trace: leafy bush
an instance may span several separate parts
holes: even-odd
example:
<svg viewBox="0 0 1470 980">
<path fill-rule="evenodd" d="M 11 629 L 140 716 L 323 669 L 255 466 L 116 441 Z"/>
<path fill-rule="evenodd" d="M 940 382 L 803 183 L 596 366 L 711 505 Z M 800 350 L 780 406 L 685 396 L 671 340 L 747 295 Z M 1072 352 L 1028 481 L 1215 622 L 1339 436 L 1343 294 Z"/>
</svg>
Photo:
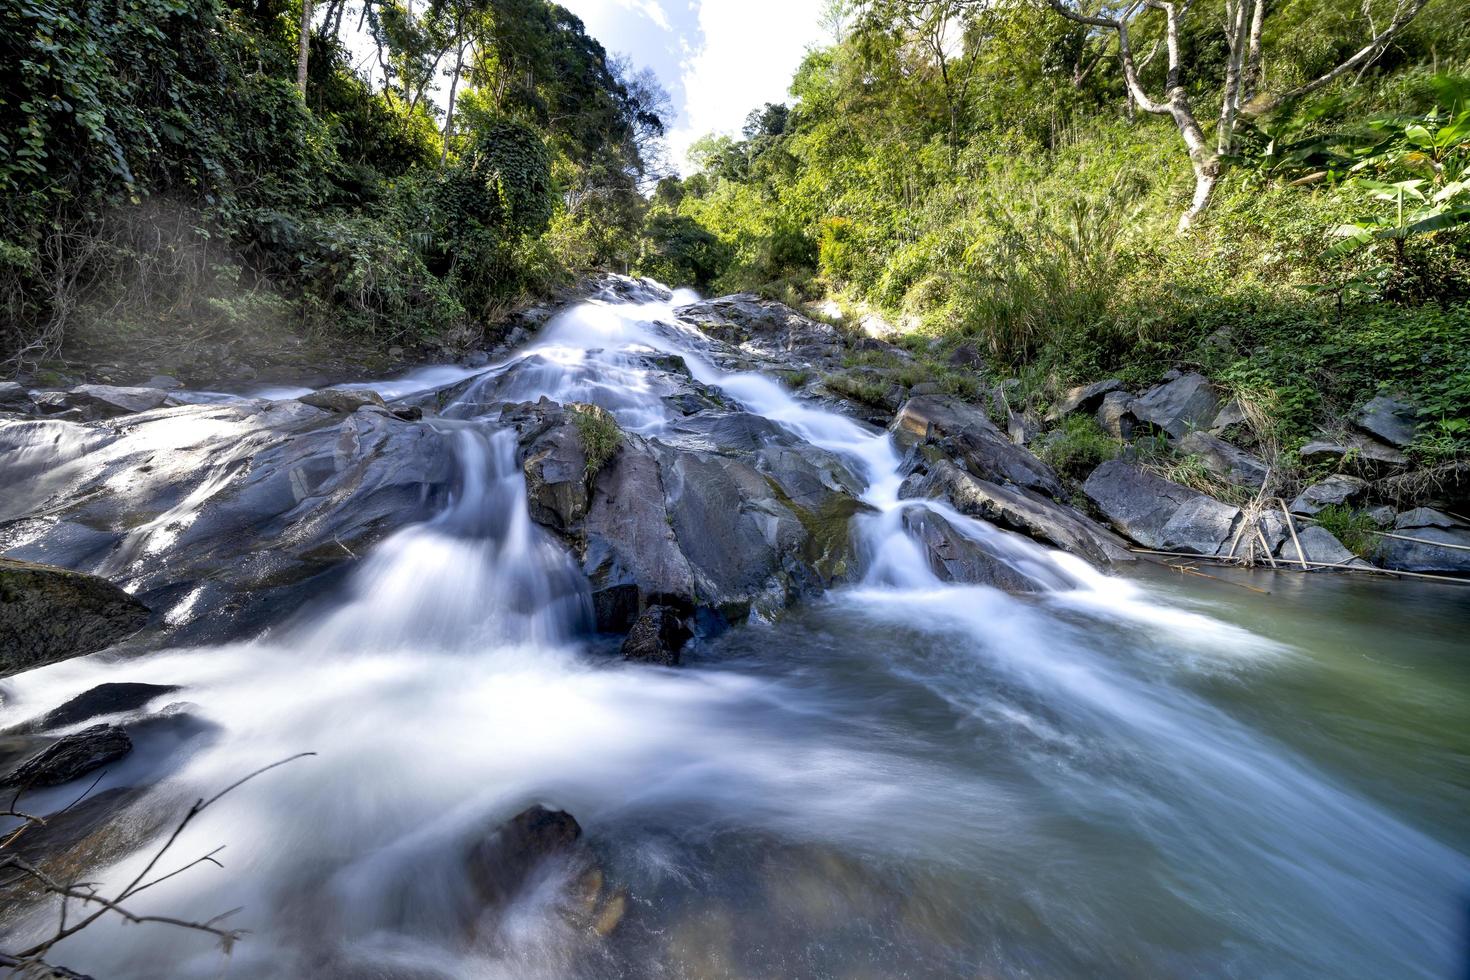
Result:
<svg viewBox="0 0 1470 980">
<path fill-rule="evenodd" d="M 1343 505 L 1329 505 L 1313 516 L 1319 526 L 1333 534 L 1345 547 L 1361 557 L 1370 558 L 1378 548 L 1378 540 L 1373 533 L 1376 529 L 1374 522 L 1364 513 Z"/>
<path fill-rule="evenodd" d="M 1073 481 L 1083 482 L 1100 463 L 1117 457 L 1121 447 L 1090 415 L 1073 414 L 1064 418 L 1060 427 L 1038 445 L 1039 455 L 1061 475 Z"/>
<path fill-rule="evenodd" d="M 589 479 L 593 478 L 613 456 L 621 446 L 623 434 L 615 419 L 605 410 L 595 405 L 578 403 L 569 406 L 572 420 L 582 438 L 586 459 L 585 475 Z"/>
</svg>

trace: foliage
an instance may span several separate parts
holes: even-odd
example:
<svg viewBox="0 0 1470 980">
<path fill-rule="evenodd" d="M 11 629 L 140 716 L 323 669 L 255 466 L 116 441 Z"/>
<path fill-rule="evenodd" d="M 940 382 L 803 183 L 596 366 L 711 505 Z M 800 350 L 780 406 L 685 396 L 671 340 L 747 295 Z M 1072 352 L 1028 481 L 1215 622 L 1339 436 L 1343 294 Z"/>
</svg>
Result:
<svg viewBox="0 0 1470 980">
<path fill-rule="evenodd" d="M 1040 456 L 1063 476 L 1074 481 L 1083 481 L 1101 463 L 1117 457 L 1121 446 L 1089 415 L 1073 414 L 1064 418 L 1058 430 L 1050 434 L 1038 447 Z"/>
<path fill-rule="evenodd" d="M 1316 524 L 1329 532 L 1351 551 L 1361 557 L 1370 558 L 1378 547 L 1378 541 L 1373 533 L 1376 529 L 1374 522 L 1367 514 L 1344 505 L 1329 505 L 1313 516 Z"/>
<path fill-rule="evenodd" d="M 585 474 L 588 479 L 593 478 L 616 453 L 621 445 L 623 437 L 622 431 L 611 414 L 597 406 L 579 403 L 570 405 L 571 418 L 581 437 L 586 457 Z"/>
</svg>

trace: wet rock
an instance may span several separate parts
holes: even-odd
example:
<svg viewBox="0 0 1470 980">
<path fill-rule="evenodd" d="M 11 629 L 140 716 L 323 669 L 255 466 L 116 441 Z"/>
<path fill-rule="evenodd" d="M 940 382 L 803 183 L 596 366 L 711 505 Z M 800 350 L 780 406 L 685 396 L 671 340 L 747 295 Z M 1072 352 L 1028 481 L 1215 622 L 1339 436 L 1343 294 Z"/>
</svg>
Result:
<svg viewBox="0 0 1470 980">
<path fill-rule="evenodd" d="M 566 534 L 578 526 L 586 515 L 589 506 L 587 460 L 584 441 L 580 431 L 568 414 L 558 411 L 553 426 L 531 444 L 523 468 L 526 480 L 529 507 L 534 521 Z"/>
<path fill-rule="evenodd" d="M 1181 438 L 1192 430 L 1210 428 L 1220 408 L 1220 393 L 1206 378 L 1196 373 L 1188 373 L 1151 389 L 1133 400 L 1131 411 L 1140 422 L 1176 438 Z"/>
<path fill-rule="evenodd" d="M 100 577 L 55 567 L 0 558 L 0 677 L 101 650 L 142 629 L 149 619 L 149 609 L 140 601 Z"/>
<path fill-rule="evenodd" d="M 903 495 L 907 497 L 945 498 L 962 513 L 1026 535 L 1039 542 L 1077 555 L 1099 565 L 1136 560 L 1124 541 L 1083 514 L 1024 488 L 1005 487 L 973 477 L 947 461 L 940 461 L 911 484 L 906 483 Z"/>
<path fill-rule="evenodd" d="M 103 419 L 144 412 L 177 404 L 166 391 L 151 388 L 127 387 L 97 384 L 83 384 L 64 392 L 45 392 L 34 397 L 37 404 L 46 413 L 78 409 L 88 419 Z"/>
<path fill-rule="evenodd" d="M 1376 396 L 1364 405 L 1354 421 L 1356 426 L 1383 443 L 1401 449 L 1412 444 L 1419 419 L 1418 408 L 1403 401 L 1387 396 Z"/>
<path fill-rule="evenodd" d="M 53 709 L 26 726 L 28 730 L 45 731 L 69 726 L 98 717 L 129 712 L 143 707 L 156 698 L 181 690 L 178 686 L 123 682 L 98 685 Z"/>
<path fill-rule="evenodd" d="M 157 375 L 148 379 L 141 387 L 155 389 L 165 391 L 171 391 L 180 389 L 184 387 L 183 383 L 173 376 L 167 375 Z"/>
<path fill-rule="evenodd" d="M 1349 504 L 1356 502 L 1367 492 L 1369 485 L 1367 481 L 1345 474 L 1335 474 L 1322 481 L 1308 487 L 1294 499 L 1290 506 L 1291 513 L 1307 516 L 1312 516 L 1329 506 Z"/>
<path fill-rule="evenodd" d="M 1118 379 L 1108 379 L 1087 385 L 1071 388 L 1047 416 L 1048 421 L 1054 422 L 1071 413 L 1080 411 L 1091 413 L 1096 412 L 1107 395 L 1122 389 L 1123 383 Z"/>
<path fill-rule="evenodd" d="M 679 665 L 680 651 L 693 634 L 675 609 L 659 605 L 644 610 L 630 630 L 621 647 L 622 656 L 627 660 L 671 666 Z"/>
<path fill-rule="evenodd" d="M 36 789 L 64 784 L 85 775 L 122 757 L 131 751 L 132 743 L 126 732 L 112 725 L 98 725 L 62 737 L 42 751 L 24 762 L 1 780 L 0 785 L 29 789 Z"/>
<path fill-rule="evenodd" d="M 303 404 L 337 413 L 350 414 L 366 406 L 386 407 L 384 400 L 375 392 L 365 389 L 325 388 L 300 397 L 298 401 Z"/>
<path fill-rule="evenodd" d="M 473 845 L 467 857 L 470 878 L 481 898 L 489 907 L 500 908 L 508 904 L 526 884 L 537 867 L 550 858 L 566 855 L 573 851 L 582 833 L 581 827 L 572 815 L 564 811 L 554 811 L 538 804 L 519 813 Z"/>
<path fill-rule="evenodd" d="M 1179 485 L 1122 460 L 1111 460 L 1100 465 L 1083 484 L 1083 491 L 1118 531 L 1147 548 L 1167 550 L 1182 550 L 1209 555 L 1218 554 L 1222 547 L 1228 549 L 1240 511 L 1194 490 Z"/>
<path fill-rule="evenodd" d="M 924 546 L 932 572 L 943 582 L 986 585 L 1017 593 L 1045 591 L 1045 585 L 1021 572 L 1007 562 L 1004 551 L 959 531 L 946 519 L 923 506 L 909 507 L 903 513 L 903 525 Z M 999 535 L 1004 532 L 990 532 Z"/>
<path fill-rule="evenodd" d="M 961 461 L 972 474 L 982 479 L 1009 482 L 1057 499 L 1065 494 L 1060 481 L 1051 467 L 1026 450 L 1013 444 L 982 411 L 953 397 L 940 395 L 925 395 L 910 398 L 902 407 L 890 427 L 896 443 L 903 449 L 926 443 L 937 444 L 951 457 Z"/>
<path fill-rule="evenodd" d="M 1124 391 L 1112 391 L 1105 395 L 1096 412 L 1096 418 L 1100 426 L 1115 438 L 1126 441 L 1131 440 L 1138 420 L 1132 413 L 1133 396 Z"/>
<path fill-rule="evenodd" d="M 1188 433 L 1176 442 L 1177 448 L 1181 451 L 1198 457 L 1212 474 L 1237 486 L 1261 488 L 1268 474 L 1268 468 L 1262 460 L 1207 432 L 1196 430 Z"/>
<path fill-rule="evenodd" d="M 422 407 L 415 405 L 410 406 L 389 406 L 390 413 L 395 417 L 401 420 L 412 422 L 420 421 L 423 417 L 424 413 Z"/>
<path fill-rule="evenodd" d="M 1406 466 L 1409 461 L 1407 456 L 1398 450 L 1370 438 L 1356 435 L 1349 435 L 1339 440 L 1317 440 L 1304 445 L 1299 452 L 1299 456 L 1304 463 L 1341 465 L 1351 463 L 1368 470 L 1377 471 L 1397 469 Z"/>
<path fill-rule="evenodd" d="M 830 363 L 840 359 L 846 346 L 840 332 L 830 324 L 808 318 L 781 303 L 762 299 L 752 294 L 738 294 L 676 308 L 677 317 L 704 331 L 708 336 L 739 349 L 742 353 L 773 362 L 799 360 Z"/>
<path fill-rule="evenodd" d="M 1470 574 L 1470 525 L 1431 508 L 1417 508 L 1399 515 L 1394 524 L 1393 537 L 1381 537 L 1374 557 L 1383 567 L 1397 570 L 1430 573 Z"/>
<path fill-rule="evenodd" d="M 1373 567 L 1354 554 L 1327 530 L 1318 526 L 1309 526 L 1298 530 L 1297 539 L 1300 543 L 1300 547 L 1288 536 L 1278 550 L 1278 558 L 1288 562 L 1297 562 L 1303 554 L 1307 563 L 1361 567 Z"/>
</svg>

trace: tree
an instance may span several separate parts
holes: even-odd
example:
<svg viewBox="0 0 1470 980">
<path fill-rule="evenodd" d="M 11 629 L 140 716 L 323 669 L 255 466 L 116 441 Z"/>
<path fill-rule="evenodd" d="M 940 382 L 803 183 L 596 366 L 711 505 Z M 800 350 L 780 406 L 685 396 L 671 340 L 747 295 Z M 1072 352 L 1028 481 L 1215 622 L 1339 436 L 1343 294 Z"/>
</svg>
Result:
<svg viewBox="0 0 1470 980">
<path fill-rule="evenodd" d="M 1190 206 L 1179 216 L 1178 231 L 1187 232 L 1207 207 L 1234 144 L 1235 128 L 1245 105 L 1255 99 L 1249 110 L 1257 115 L 1323 88 L 1345 74 L 1370 63 L 1424 8 L 1431 0 L 1396 0 L 1390 22 L 1378 31 L 1369 16 L 1371 36 L 1367 44 L 1327 72 L 1284 93 L 1257 99 L 1262 69 L 1262 40 L 1270 0 L 1225 0 L 1224 32 L 1228 51 L 1222 78 L 1207 80 L 1220 94 L 1220 107 L 1213 145 L 1206 135 L 1186 87 L 1186 80 L 1200 81 L 1200 65 L 1186 64 L 1181 41 L 1192 0 L 1126 0 L 1120 9 L 1104 7 L 1096 14 L 1077 0 L 1045 0 L 1053 11 L 1078 24 L 1116 37 L 1122 74 L 1132 100 L 1145 112 L 1170 116 L 1178 129 L 1191 163 L 1195 184 Z M 1132 32 L 1152 13 L 1163 13 L 1162 39 L 1167 57 L 1162 98 L 1150 96 L 1141 77 L 1143 68 L 1133 49 Z"/>
</svg>

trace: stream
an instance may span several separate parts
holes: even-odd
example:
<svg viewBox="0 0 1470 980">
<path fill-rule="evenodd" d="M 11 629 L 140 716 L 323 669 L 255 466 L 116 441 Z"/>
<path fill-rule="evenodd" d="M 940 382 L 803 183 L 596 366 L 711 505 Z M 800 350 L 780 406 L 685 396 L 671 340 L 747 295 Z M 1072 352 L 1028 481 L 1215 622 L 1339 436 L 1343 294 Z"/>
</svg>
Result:
<svg viewBox="0 0 1470 980">
<path fill-rule="evenodd" d="M 203 865 L 143 893 L 134 911 L 197 918 L 240 907 L 229 922 L 250 932 L 226 957 L 206 935 L 104 920 L 59 946 L 52 959 L 98 977 L 664 978 L 1219 977 L 1445 978 L 1465 975 L 1470 924 L 1470 589 L 1360 578 L 1212 569 L 1213 582 L 1150 566 L 1109 573 L 928 501 L 924 505 L 1042 587 L 1031 595 L 940 582 L 903 521 L 900 459 L 887 434 L 789 392 L 769 376 L 722 369 L 701 335 L 651 292 L 632 302 L 589 301 L 560 312 L 528 347 L 485 369 L 433 368 L 372 387 L 391 398 L 465 381 L 462 395 L 426 421 L 452 440 L 455 488 L 428 518 L 382 540 L 329 591 L 257 636 L 195 648 L 164 647 L 130 659 L 81 658 L 5 680 L 6 715 L 29 718 L 105 681 L 181 685 L 189 724 L 156 725 L 98 787 L 148 786 L 134 831 L 150 842 L 192 802 L 281 757 L 317 752 L 258 777 L 203 814 L 170 852 L 178 864 L 223 845 L 221 869 Z M 858 535 L 867 560 L 861 581 L 691 644 L 677 669 L 622 662 L 615 639 L 594 633 L 589 588 L 575 559 L 530 518 L 514 432 L 478 409 L 477 387 L 498 385 L 501 400 L 597 403 L 627 432 L 657 440 L 671 423 L 639 353 L 678 353 L 696 380 L 845 461 L 865 485 Z M 466 845 L 534 802 L 573 813 L 624 911 L 605 937 L 567 912 L 580 870 L 550 863 L 506 910 L 481 911 L 465 866 Z M 134 876 L 154 850 L 144 846 L 87 875 L 109 884 Z M 0 928 L 7 937 L 41 936 L 54 925 L 54 902 Z M 35 799 L 65 805 L 66 786 Z"/>
</svg>

